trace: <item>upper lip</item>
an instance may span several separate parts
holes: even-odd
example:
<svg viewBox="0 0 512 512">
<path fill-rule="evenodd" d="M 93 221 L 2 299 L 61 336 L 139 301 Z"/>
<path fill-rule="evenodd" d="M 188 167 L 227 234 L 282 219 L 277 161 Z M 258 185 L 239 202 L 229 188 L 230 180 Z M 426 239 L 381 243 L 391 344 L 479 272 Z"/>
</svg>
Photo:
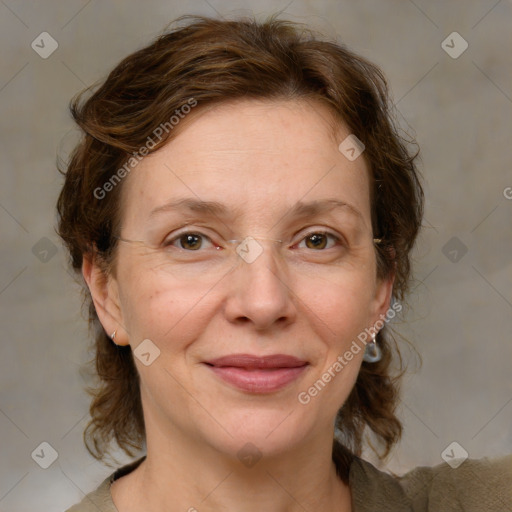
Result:
<svg viewBox="0 0 512 512">
<path fill-rule="evenodd" d="M 204 363 L 217 367 L 232 367 L 258 369 L 281 368 L 292 368 L 304 366 L 309 363 L 308 362 L 293 356 L 282 354 L 269 355 L 265 356 L 260 356 L 248 354 L 233 354 L 206 361 Z"/>
</svg>

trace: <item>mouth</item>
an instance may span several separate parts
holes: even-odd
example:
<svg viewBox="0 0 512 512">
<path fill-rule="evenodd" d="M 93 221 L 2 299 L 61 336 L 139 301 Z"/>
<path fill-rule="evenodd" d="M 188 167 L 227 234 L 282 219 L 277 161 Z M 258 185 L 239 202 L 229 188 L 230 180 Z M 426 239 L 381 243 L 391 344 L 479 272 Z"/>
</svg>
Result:
<svg viewBox="0 0 512 512">
<path fill-rule="evenodd" d="M 270 393 L 282 389 L 295 380 L 304 372 L 309 365 L 307 361 L 292 356 L 281 354 L 266 356 L 258 356 L 247 354 L 234 354 L 204 362 L 205 366 L 217 377 L 240 390 L 252 393 Z"/>
</svg>

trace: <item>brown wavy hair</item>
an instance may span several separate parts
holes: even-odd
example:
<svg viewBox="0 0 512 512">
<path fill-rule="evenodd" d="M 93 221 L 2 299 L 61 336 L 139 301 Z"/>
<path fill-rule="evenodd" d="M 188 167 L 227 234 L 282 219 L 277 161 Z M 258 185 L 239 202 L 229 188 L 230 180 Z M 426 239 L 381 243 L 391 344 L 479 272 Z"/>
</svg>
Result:
<svg viewBox="0 0 512 512">
<path fill-rule="evenodd" d="M 58 201 L 58 232 L 70 252 L 71 267 L 80 275 L 84 254 L 90 255 L 103 264 L 106 273 L 113 268 L 119 226 L 122 179 L 103 200 L 95 194 L 152 136 L 155 128 L 169 120 L 182 105 L 192 98 L 198 103 L 196 109 L 236 99 L 303 100 L 320 101 L 365 144 L 364 157 L 370 170 L 372 219 L 374 235 L 382 240 L 376 247 L 378 276 L 382 278 L 395 274 L 393 298 L 402 302 L 408 289 L 411 269 L 410 254 L 421 224 L 423 209 L 423 193 L 415 160 L 418 154 L 415 142 L 400 135 L 385 78 L 379 68 L 335 41 L 329 41 L 303 26 L 271 17 L 262 23 L 248 17 L 230 21 L 185 15 L 152 43 L 122 60 L 101 84 L 85 90 L 72 100 L 70 110 L 83 135 L 62 172 L 66 177 Z M 90 322 L 95 338 L 95 369 L 99 382 L 92 391 L 91 419 L 83 434 L 86 445 L 93 457 L 104 460 L 114 442 L 130 456 L 144 447 L 145 431 L 138 376 L 130 348 L 116 346 L 102 328 L 86 285 L 81 279 Z M 363 362 L 355 386 L 337 415 L 336 424 L 339 435 L 333 442 L 333 458 L 363 452 L 365 427 L 371 430 L 382 448 L 379 457 L 384 458 L 401 436 L 402 426 L 395 413 L 398 397 L 398 384 L 404 370 L 396 343 L 387 326 L 376 335 L 384 356 L 379 362 L 371 364 Z M 150 152 L 157 150 L 175 134 L 169 129 Z M 400 359 L 399 371 L 392 372 L 392 363 Z"/>
</svg>

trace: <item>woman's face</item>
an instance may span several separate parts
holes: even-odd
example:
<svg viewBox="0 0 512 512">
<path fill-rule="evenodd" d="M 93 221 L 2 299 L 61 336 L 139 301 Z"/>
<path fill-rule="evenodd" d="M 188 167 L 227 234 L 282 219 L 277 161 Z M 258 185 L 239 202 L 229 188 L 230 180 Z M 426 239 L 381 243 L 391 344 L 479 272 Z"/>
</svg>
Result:
<svg viewBox="0 0 512 512">
<path fill-rule="evenodd" d="M 107 331 L 118 329 L 116 342 L 129 343 L 141 358 L 136 358 L 149 443 L 152 435 L 170 435 L 233 455 L 250 442 L 265 454 L 276 454 L 319 436 L 332 435 L 333 419 L 355 383 L 363 354 L 362 349 L 332 378 L 304 404 L 297 398 L 329 372 L 365 328 L 371 327 L 388 308 L 392 282 L 378 280 L 370 217 L 369 172 L 362 156 L 350 162 L 337 147 L 350 134 L 343 126 L 334 139 L 327 108 L 318 103 L 241 101 L 203 110 L 191 122 L 187 122 L 174 140 L 142 161 L 124 182 L 121 237 L 145 243 L 119 243 L 115 276 L 107 283 L 107 313 L 100 316 Z M 227 240 L 241 240 L 255 238 L 240 245 Z"/>
</svg>

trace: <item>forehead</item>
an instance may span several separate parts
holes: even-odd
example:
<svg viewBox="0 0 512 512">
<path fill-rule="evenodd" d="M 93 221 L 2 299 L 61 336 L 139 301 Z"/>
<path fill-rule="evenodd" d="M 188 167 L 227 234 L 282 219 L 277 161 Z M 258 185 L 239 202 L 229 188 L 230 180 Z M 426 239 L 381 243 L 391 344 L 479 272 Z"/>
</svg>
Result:
<svg viewBox="0 0 512 512">
<path fill-rule="evenodd" d="M 363 157 L 350 161 L 337 149 L 340 142 L 350 134 L 345 125 L 335 122 L 327 107 L 316 101 L 265 101 L 245 100 L 196 110 L 190 117 L 183 120 L 177 135 L 161 149 L 144 158 L 132 171 L 124 184 L 123 197 L 123 223 L 136 223 L 155 209 L 177 198 L 190 197 L 197 200 L 221 202 L 232 206 L 238 217 L 245 212 L 254 219 L 278 214 L 299 202 L 338 199 L 354 206 L 368 222 L 370 217 L 368 168 Z"/>
</svg>

